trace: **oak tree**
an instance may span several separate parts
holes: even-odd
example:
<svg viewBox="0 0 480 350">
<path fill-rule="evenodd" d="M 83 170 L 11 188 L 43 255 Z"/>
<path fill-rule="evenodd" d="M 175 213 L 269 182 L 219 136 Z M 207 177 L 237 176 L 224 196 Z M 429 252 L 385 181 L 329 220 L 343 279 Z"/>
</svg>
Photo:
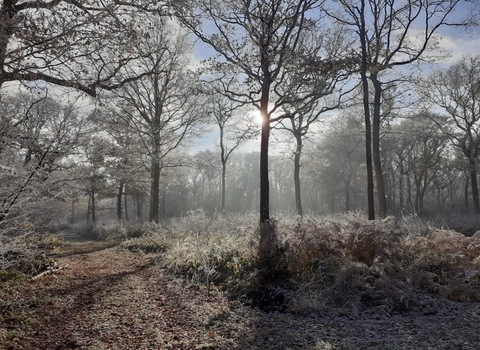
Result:
<svg viewBox="0 0 480 350">
<path fill-rule="evenodd" d="M 449 1 L 443 0 L 424 1 L 404 0 L 398 2 L 386 0 L 335 0 L 329 8 L 325 10 L 328 15 L 349 30 L 358 38 L 359 46 L 355 49 L 360 61 L 360 74 L 363 92 L 363 101 L 365 118 L 366 148 L 368 213 L 369 219 L 375 219 L 374 203 L 373 170 L 374 168 L 377 186 L 378 204 L 378 214 L 384 217 L 387 213 L 387 204 L 384 177 L 381 161 L 380 146 L 380 135 L 384 85 L 397 79 L 388 78 L 391 69 L 411 64 L 422 59 L 435 40 L 435 35 L 441 27 L 449 25 L 468 25 L 475 22 L 475 11 L 469 11 L 465 18 L 454 18 L 455 10 L 468 1 L 456 0 Z M 373 86 L 373 100 L 369 92 Z"/>
</svg>

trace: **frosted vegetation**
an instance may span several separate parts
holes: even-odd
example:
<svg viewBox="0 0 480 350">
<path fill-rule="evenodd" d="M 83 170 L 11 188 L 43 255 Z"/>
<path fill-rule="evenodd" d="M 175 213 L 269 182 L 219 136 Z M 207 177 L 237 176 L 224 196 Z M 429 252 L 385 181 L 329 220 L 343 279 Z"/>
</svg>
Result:
<svg viewBox="0 0 480 350">
<path fill-rule="evenodd" d="M 254 215 L 231 215 L 208 217 L 201 211 L 195 211 L 180 219 L 174 219 L 167 225 L 131 225 L 114 222 L 96 227 L 91 233 L 99 238 L 120 242 L 123 248 L 155 256 L 158 263 L 166 266 L 171 273 L 181 275 L 192 283 L 202 285 L 208 293 L 222 293 L 268 311 L 285 311 L 298 312 L 315 311 L 355 314 L 372 309 L 388 314 L 414 311 L 429 314 L 435 314 L 442 299 L 466 302 L 479 301 L 478 277 L 476 273 L 480 265 L 480 234 L 469 237 L 451 230 L 432 227 L 413 216 L 400 219 L 390 217 L 376 221 L 367 221 L 362 214 L 343 214 L 317 219 L 312 218 L 280 219 L 275 222 L 277 240 L 275 251 L 267 262 L 258 255 L 259 234 Z"/>
</svg>

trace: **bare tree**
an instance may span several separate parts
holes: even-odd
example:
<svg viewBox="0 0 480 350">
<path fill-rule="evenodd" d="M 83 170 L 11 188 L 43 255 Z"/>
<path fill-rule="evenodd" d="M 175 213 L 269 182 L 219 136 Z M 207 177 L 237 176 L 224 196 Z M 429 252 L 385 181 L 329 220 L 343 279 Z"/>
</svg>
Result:
<svg viewBox="0 0 480 350">
<path fill-rule="evenodd" d="M 449 138 L 453 145 L 459 149 L 468 161 L 468 165 L 472 191 L 473 208 L 476 213 L 480 213 L 480 204 L 477 177 L 477 164 L 480 151 L 480 56 L 466 56 L 447 70 L 438 70 L 431 75 L 428 82 L 422 92 L 424 97 L 429 101 L 442 108 L 449 121 L 447 125 L 438 124 Z"/>
<path fill-rule="evenodd" d="M 312 127 L 326 112 L 331 111 L 339 107 L 344 97 L 354 89 L 349 78 L 352 72 L 356 67 L 355 57 L 351 58 L 349 51 L 351 44 L 340 27 L 335 26 L 327 31 L 322 31 L 318 28 L 303 34 L 296 53 L 300 57 L 312 60 L 312 62 L 305 62 L 299 66 L 296 61 L 288 61 L 285 65 L 285 83 L 277 89 L 277 94 L 281 95 L 288 102 L 282 105 L 281 112 L 285 118 L 279 121 L 279 125 L 275 126 L 276 129 L 285 130 L 292 134 L 296 143 L 294 154 L 294 170 L 295 204 L 298 215 L 303 216 L 301 197 L 300 174 L 301 158 L 304 140 Z"/>
<path fill-rule="evenodd" d="M 435 180 L 440 174 L 440 165 L 444 160 L 445 145 L 447 140 L 438 125 L 445 125 L 445 119 L 443 117 L 422 111 L 392 128 L 390 138 L 394 140 L 393 147 L 394 159 L 401 177 L 400 194 L 401 209 L 404 209 L 404 195 L 403 176 L 408 175 L 407 181 L 409 184 L 407 187 L 407 202 L 411 209 L 418 213 L 422 211 L 424 207 L 425 196 L 433 190 L 433 184 Z M 415 198 L 412 199 L 411 193 L 412 181 L 415 192 Z"/>
<path fill-rule="evenodd" d="M 224 95 L 222 91 L 215 91 L 221 86 L 218 86 L 214 89 L 210 89 L 207 108 L 211 115 L 214 123 L 218 126 L 219 132 L 220 159 L 222 167 L 222 177 L 221 211 L 225 212 L 226 186 L 227 164 L 232 153 L 247 141 L 252 139 L 257 134 L 252 115 L 248 110 L 240 104 L 236 103 Z"/>
<path fill-rule="evenodd" d="M 314 11 L 323 2 L 316 0 L 243 0 L 239 1 L 229 0 L 203 0 L 197 2 L 194 11 L 190 13 L 181 12 L 177 14 L 182 22 L 203 42 L 210 46 L 217 52 L 216 69 L 220 72 L 219 77 L 231 99 L 240 102 L 253 104 L 260 112 L 262 119 L 260 159 L 260 222 L 266 230 L 262 230 L 261 250 L 270 251 L 274 242 L 267 242 L 270 228 L 270 206 L 268 168 L 268 156 L 271 125 L 284 117 L 277 114 L 282 105 L 293 102 L 300 97 L 292 95 L 284 96 L 278 94 L 279 89 L 285 82 L 287 74 L 285 67 L 288 61 L 295 61 L 298 68 L 310 61 L 296 54 L 304 32 L 316 29 L 315 16 L 319 13 Z M 202 28 L 203 23 L 210 23 L 214 28 L 211 35 Z"/>
<path fill-rule="evenodd" d="M 25 82 L 42 81 L 53 84 L 77 89 L 95 97 L 97 88 L 112 89 L 122 86 L 127 82 L 137 78 L 138 74 L 118 79 L 118 75 L 125 66 L 136 62 L 143 54 L 131 50 L 131 43 L 143 40 L 153 28 L 142 14 L 152 12 L 158 15 L 166 15 L 170 1 L 148 0 L 134 1 L 106 0 L 102 1 L 96 0 L 52 0 L 48 1 L 38 0 L 25 1 L 15 0 L 5 0 L 0 2 L 0 87 L 7 82 Z"/>
<path fill-rule="evenodd" d="M 387 74 L 390 69 L 400 66 L 404 66 L 420 60 L 435 39 L 435 34 L 440 27 L 448 25 L 467 25 L 473 23 L 475 11 L 470 11 L 468 17 L 452 22 L 454 11 L 465 1 L 459 0 L 447 1 L 443 0 L 423 1 L 402 0 L 398 2 L 383 0 L 336 0 L 327 12 L 331 17 L 352 30 L 353 35 L 358 37 L 360 44 L 357 53 L 361 63 L 360 72 L 363 92 L 366 133 L 366 149 L 368 200 L 368 215 L 370 220 L 375 218 L 373 189 L 373 167 L 376 175 L 378 202 L 378 212 L 381 217 L 387 214 L 387 206 L 385 185 L 381 162 L 380 145 L 381 111 L 382 107 L 382 95 Z M 373 86 L 373 102 L 370 98 L 370 82 Z M 371 108 L 373 104 L 373 119 L 371 119 Z"/>
<path fill-rule="evenodd" d="M 48 180 L 52 173 L 64 169 L 63 159 L 75 151 L 84 132 L 86 121 L 82 118 L 71 108 L 63 106 L 47 97 L 38 100 L 27 94 L 20 96 L 8 96 L 3 99 L 0 115 L 0 134 L 2 142 L 0 144 L 0 162 L 1 174 L 7 176 L 8 181 L 2 181 L 2 190 L 0 196 L 0 222 L 15 214 L 11 214 L 26 208 L 30 204 L 37 203 L 38 198 L 52 198 L 59 194 L 55 192 L 60 189 L 63 182 L 58 179 L 50 183 Z"/>
<path fill-rule="evenodd" d="M 138 72 L 151 72 L 142 78 L 128 83 L 120 90 L 116 91 L 118 117 L 124 119 L 129 128 L 140 136 L 147 158 L 147 166 L 151 174 L 151 190 L 150 221 L 159 221 L 160 173 L 166 156 L 183 144 L 186 140 L 186 136 L 194 132 L 199 123 L 204 120 L 203 103 L 196 74 L 189 68 L 191 49 L 186 33 L 171 22 L 165 24 L 163 20 L 159 20 L 149 38 L 138 44 L 148 54 L 139 61 L 139 65 L 134 69 Z"/>
</svg>

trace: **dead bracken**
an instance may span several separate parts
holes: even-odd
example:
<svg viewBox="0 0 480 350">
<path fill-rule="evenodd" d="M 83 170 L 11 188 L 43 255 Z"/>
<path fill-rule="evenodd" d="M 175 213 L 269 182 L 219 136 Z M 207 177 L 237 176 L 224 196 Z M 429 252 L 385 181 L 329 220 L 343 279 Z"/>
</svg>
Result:
<svg viewBox="0 0 480 350">
<path fill-rule="evenodd" d="M 111 225 L 95 229 L 104 241 L 64 241 L 54 249 L 47 249 L 44 259 L 53 259 L 56 264 L 67 268 L 31 281 L 11 272 L 2 274 L 0 340 L 2 349 L 277 349 L 384 349 L 453 348 L 476 349 L 480 341 L 476 326 L 480 318 L 479 291 L 480 240 L 477 233 L 469 238 L 453 231 L 430 228 L 417 231 L 409 220 L 398 221 L 392 218 L 370 222 L 353 215 L 325 219 L 281 220 L 276 223 L 277 247 L 267 265 L 259 265 L 256 247 L 258 235 L 248 216 L 208 218 L 200 211 L 164 227 L 143 225 L 141 235 L 130 238 L 128 228 Z"/>
</svg>

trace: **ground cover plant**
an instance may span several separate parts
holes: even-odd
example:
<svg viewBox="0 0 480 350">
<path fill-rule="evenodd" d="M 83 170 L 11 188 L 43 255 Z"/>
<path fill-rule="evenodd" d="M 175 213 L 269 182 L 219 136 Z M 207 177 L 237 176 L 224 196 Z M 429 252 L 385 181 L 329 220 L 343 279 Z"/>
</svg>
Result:
<svg viewBox="0 0 480 350">
<path fill-rule="evenodd" d="M 123 241 L 120 246 L 134 251 L 159 252 L 162 256 L 157 260 L 165 265 L 171 273 L 182 276 L 192 282 L 203 286 L 207 291 L 220 290 L 232 297 L 268 311 L 289 311 L 296 312 L 333 310 L 344 313 L 355 314 L 377 310 L 391 314 L 413 311 L 425 314 L 438 312 L 439 299 L 474 302 L 480 300 L 480 283 L 478 272 L 480 265 L 480 237 L 478 233 L 468 237 L 452 230 L 430 227 L 415 216 L 398 219 L 391 217 L 374 221 L 365 220 L 362 215 L 348 214 L 319 219 L 312 218 L 280 219 L 275 222 L 275 251 L 264 261 L 258 255 L 259 234 L 253 216 L 221 215 L 211 218 L 201 211 L 196 211 L 163 227 L 154 227 Z M 116 233 L 124 232 L 124 229 L 113 228 Z M 104 232 L 108 228 L 100 227 L 98 232 Z"/>
<path fill-rule="evenodd" d="M 472 330 L 479 318 L 480 281 L 478 274 L 480 262 L 480 235 L 476 233 L 469 237 L 451 230 L 432 227 L 415 217 L 369 221 L 359 214 L 349 214 L 319 218 L 279 218 L 275 223 L 275 250 L 267 257 L 258 257 L 259 234 L 254 215 L 221 215 L 210 217 L 200 210 L 163 224 L 142 224 L 109 222 L 87 231 L 44 235 L 42 242 L 36 245 L 36 258 L 26 265 L 25 260 L 2 270 L 0 294 L 0 345 L 0 349 L 131 349 L 284 349 L 369 349 L 373 348 L 412 349 L 425 347 L 475 349 L 480 342 L 478 335 Z M 34 280 L 43 271 L 53 271 Z"/>
</svg>

